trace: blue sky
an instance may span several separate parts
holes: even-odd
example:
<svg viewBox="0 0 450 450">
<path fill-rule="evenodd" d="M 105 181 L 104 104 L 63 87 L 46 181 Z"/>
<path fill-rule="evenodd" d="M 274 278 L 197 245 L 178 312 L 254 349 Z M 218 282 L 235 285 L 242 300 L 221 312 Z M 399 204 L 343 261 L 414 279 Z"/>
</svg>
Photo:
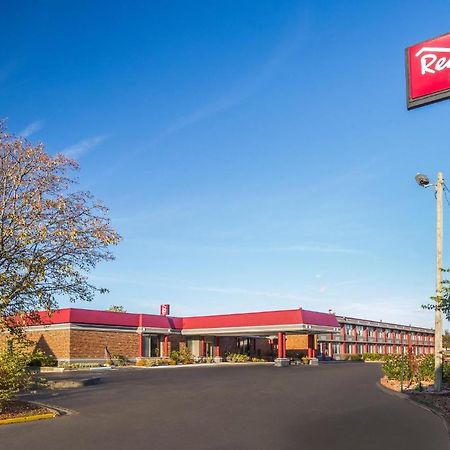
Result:
<svg viewBox="0 0 450 450">
<path fill-rule="evenodd" d="M 91 278 L 111 291 L 87 307 L 102 308 L 121 303 L 130 311 L 157 312 L 160 303 L 171 303 L 173 315 L 197 314 L 300 307 L 374 319 L 433 326 L 433 314 L 419 308 L 434 291 L 434 193 L 418 188 L 413 179 L 418 170 L 434 177 L 438 169 L 449 173 L 450 101 L 407 112 L 405 105 L 404 47 L 449 31 L 450 4 L 446 2 L 409 2 L 407 8 L 404 2 L 221 1 L 88 2 L 38 1 L 4 5 L 0 19 L 2 42 L 0 50 L 0 116 L 7 118 L 9 130 L 45 143 L 50 154 L 63 151 L 80 161 L 80 188 L 89 189 L 109 206 L 113 224 L 125 239 L 115 250 L 116 261 L 99 266 Z"/>
</svg>

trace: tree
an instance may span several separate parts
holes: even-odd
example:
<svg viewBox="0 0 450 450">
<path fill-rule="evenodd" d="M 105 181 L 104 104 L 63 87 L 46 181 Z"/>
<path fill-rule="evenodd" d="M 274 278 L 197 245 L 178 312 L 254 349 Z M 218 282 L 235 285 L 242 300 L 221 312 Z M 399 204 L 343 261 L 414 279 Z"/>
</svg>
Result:
<svg viewBox="0 0 450 450">
<path fill-rule="evenodd" d="M 111 305 L 108 309 L 108 311 L 119 312 L 121 312 L 126 313 L 126 312 L 125 308 L 121 305 Z"/>
<path fill-rule="evenodd" d="M 445 330 L 445 332 L 443 336 L 443 346 L 445 349 L 450 348 L 450 334 L 448 330 Z"/>
<path fill-rule="evenodd" d="M 441 292 L 439 296 L 434 296 L 430 297 L 433 303 L 422 305 L 422 308 L 430 310 L 441 310 L 445 316 L 447 320 L 450 320 L 450 279 L 442 279 L 442 287 Z M 441 271 L 445 273 L 449 273 L 450 269 L 441 269 Z"/>
<path fill-rule="evenodd" d="M 58 305 L 58 299 L 65 297 L 72 301 L 78 300 L 91 301 L 96 292 L 104 293 L 106 289 L 94 286 L 88 279 L 88 274 L 99 262 L 114 259 L 109 247 L 120 242 L 120 236 L 110 225 L 107 215 L 107 208 L 88 192 L 75 190 L 76 182 L 71 173 L 79 168 L 77 163 L 61 154 L 53 156 L 46 153 L 42 144 L 36 145 L 7 133 L 4 124 L 0 123 L 0 330 L 7 330 L 14 333 L 20 333 L 22 327 L 39 320 L 38 310 L 53 311 Z"/>
</svg>

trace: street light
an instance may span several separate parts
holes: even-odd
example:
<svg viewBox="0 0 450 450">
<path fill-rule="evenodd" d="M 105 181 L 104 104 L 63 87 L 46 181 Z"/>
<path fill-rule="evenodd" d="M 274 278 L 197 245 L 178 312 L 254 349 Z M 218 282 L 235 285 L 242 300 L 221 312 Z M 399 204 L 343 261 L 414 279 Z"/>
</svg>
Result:
<svg viewBox="0 0 450 450">
<path fill-rule="evenodd" d="M 435 341 L 434 345 L 435 349 L 435 357 L 434 388 L 436 392 L 440 391 L 442 386 L 443 363 L 442 346 L 442 312 L 440 307 L 442 291 L 442 271 L 443 267 L 442 263 L 443 231 L 443 196 L 444 180 L 442 171 L 437 173 L 437 180 L 434 185 L 436 194 L 436 298 L 435 321 Z M 426 188 L 432 186 L 427 176 L 419 173 L 415 177 L 417 183 L 422 187 Z"/>
</svg>

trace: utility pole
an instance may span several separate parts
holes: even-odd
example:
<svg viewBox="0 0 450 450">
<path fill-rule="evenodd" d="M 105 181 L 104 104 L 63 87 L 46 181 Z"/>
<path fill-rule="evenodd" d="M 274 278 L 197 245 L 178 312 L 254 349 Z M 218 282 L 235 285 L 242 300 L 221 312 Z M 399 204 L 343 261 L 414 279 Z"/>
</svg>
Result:
<svg viewBox="0 0 450 450">
<path fill-rule="evenodd" d="M 436 209 L 437 213 L 436 230 L 436 298 L 435 321 L 435 368 L 434 387 L 436 392 L 440 391 L 442 386 L 443 366 L 442 341 L 442 309 L 441 311 L 442 296 L 443 242 L 443 193 L 444 183 L 443 172 L 438 172 L 437 179 L 435 186 L 436 194 Z"/>
</svg>

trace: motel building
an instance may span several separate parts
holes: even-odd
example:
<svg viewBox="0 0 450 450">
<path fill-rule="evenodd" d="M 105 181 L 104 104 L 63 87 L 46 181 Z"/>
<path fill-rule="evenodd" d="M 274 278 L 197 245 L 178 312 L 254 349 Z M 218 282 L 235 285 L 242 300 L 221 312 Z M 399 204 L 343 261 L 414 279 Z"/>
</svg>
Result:
<svg viewBox="0 0 450 450">
<path fill-rule="evenodd" d="M 71 308 L 57 310 L 50 316 L 41 313 L 41 324 L 26 327 L 27 335 L 41 349 L 61 362 L 75 363 L 80 362 L 104 362 L 107 358 L 106 348 L 111 355 L 121 355 L 131 360 L 156 357 L 168 357 L 172 351 L 188 347 L 195 358 L 208 357 L 219 363 L 229 353 L 238 353 L 275 360 L 280 365 L 286 365 L 288 358 L 302 356 L 339 359 L 348 354 L 377 353 L 385 354 L 406 352 L 409 347 L 415 354 L 432 353 L 434 349 L 434 330 L 339 316 L 332 314 L 299 309 L 187 317 L 177 317 L 169 315 L 169 305 L 161 305 L 160 314 L 141 314 Z"/>
</svg>

